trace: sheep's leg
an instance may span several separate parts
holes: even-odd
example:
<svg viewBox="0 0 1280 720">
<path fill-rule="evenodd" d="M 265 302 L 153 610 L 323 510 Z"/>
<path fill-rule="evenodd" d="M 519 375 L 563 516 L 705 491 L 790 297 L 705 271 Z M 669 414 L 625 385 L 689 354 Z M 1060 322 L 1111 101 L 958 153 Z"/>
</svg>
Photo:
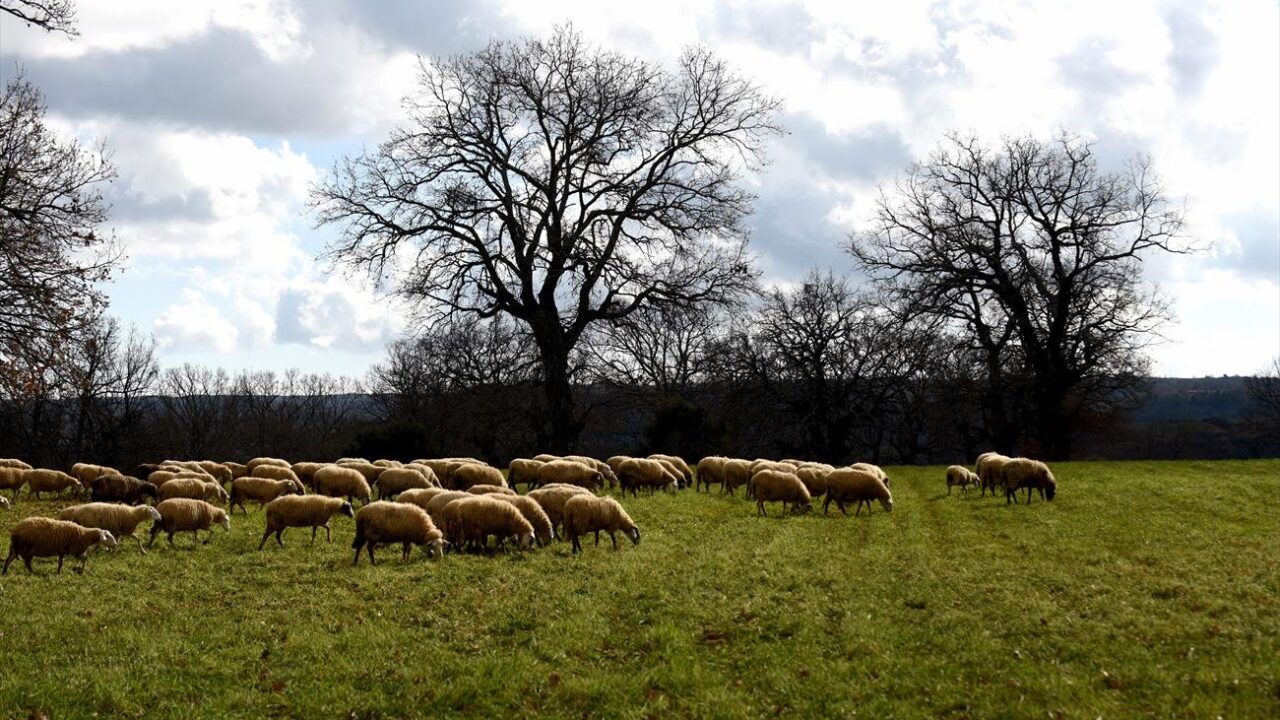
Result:
<svg viewBox="0 0 1280 720">
<path fill-rule="evenodd" d="M 764 509 L 763 501 L 759 500 L 757 502 L 758 516 L 768 516 Z"/>
<path fill-rule="evenodd" d="M 596 530 L 595 533 L 595 545 L 598 546 L 600 542 L 600 530 Z"/>
<path fill-rule="evenodd" d="M 260 551 L 264 548 L 265 543 L 272 533 L 268 527 L 262 536 L 258 550 Z"/>
<path fill-rule="evenodd" d="M 359 559 L 361 553 L 362 547 L 360 546 L 356 546 L 355 553 L 353 561 L 353 565 L 358 565 Z"/>
<path fill-rule="evenodd" d="M 571 543 L 572 551 L 575 555 L 581 551 L 580 537 L 576 533 L 571 536 Z"/>
<path fill-rule="evenodd" d="M 612 541 L 613 548 L 616 552 L 619 548 L 615 531 L 610 531 L 609 533 Z"/>
<path fill-rule="evenodd" d="M 0 572 L 0 575 L 7 575 L 8 568 L 17 555 L 11 552 L 4 562 L 3 568 Z"/>
<path fill-rule="evenodd" d="M 283 547 L 282 537 L 283 531 L 284 533 L 285 528 L 280 528 L 282 529 L 276 531 L 276 538 L 278 546 Z"/>
<path fill-rule="evenodd" d="M 409 542 L 402 542 L 402 560 L 408 560 L 410 554 L 411 548 Z"/>
<path fill-rule="evenodd" d="M 370 543 L 367 547 L 367 551 L 369 556 L 371 566 L 372 565 L 376 565 L 376 561 L 374 555 L 374 544 Z"/>
<path fill-rule="evenodd" d="M 859 516 L 862 508 L 862 503 L 863 502 L 859 501 L 856 505 L 855 516 Z M 845 514 L 847 515 L 847 511 Z"/>
<path fill-rule="evenodd" d="M 331 535 L 330 526 L 327 520 L 323 527 L 325 528 L 326 532 L 326 542 L 331 543 Z"/>
<path fill-rule="evenodd" d="M 58 562 L 57 573 L 60 574 L 63 567 L 64 555 L 58 555 Z"/>
<path fill-rule="evenodd" d="M 167 532 L 167 541 L 170 546 L 176 548 L 173 541 L 174 533 L 172 532 Z"/>
<path fill-rule="evenodd" d="M 311 545 L 313 546 L 315 542 L 317 536 L 318 530 L 320 526 L 312 526 L 313 533 L 312 531 Z"/>
<path fill-rule="evenodd" d="M 147 554 L 147 550 L 143 545 L 141 538 L 135 535 L 129 535 L 136 541 L 142 554 L 145 555 Z"/>
<path fill-rule="evenodd" d="M 838 507 L 842 514 L 847 517 L 848 515 L 847 511 L 847 507 L 845 503 L 841 501 L 837 503 Z"/>
</svg>

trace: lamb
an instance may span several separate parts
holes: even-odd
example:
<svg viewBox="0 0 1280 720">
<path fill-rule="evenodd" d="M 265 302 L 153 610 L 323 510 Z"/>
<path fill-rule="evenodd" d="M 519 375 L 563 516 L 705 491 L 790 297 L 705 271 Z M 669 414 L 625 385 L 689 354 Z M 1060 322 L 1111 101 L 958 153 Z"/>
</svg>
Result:
<svg viewBox="0 0 1280 720">
<path fill-rule="evenodd" d="M 537 470 L 546 463 L 541 461 L 521 458 L 515 458 L 509 464 L 507 482 L 512 487 L 518 487 L 521 483 L 531 488 L 537 485 Z"/>
<path fill-rule="evenodd" d="M 977 485 L 980 481 L 977 474 L 963 466 L 955 465 L 951 465 L 946 470 L 947 495 L 951 494 L 953 486 L 960 486 L 963 494 L 967 494 L 970 484 Z"/>
<path fill-rule="evenodd" d="M 1006 500 L 1006 504 L 1017 502 L 1016 494 L 1019 489 L 1027 488 L 1027 505 L 1032 502 L 1032 490 L 1038 490 L 1043 500 L 1052 501 L 1056 494 L 1056 481 L 1047 465 L 1042 462 L 1025 458 L 1013 458 L 1004 463 L 1002 471 Z"/>
<path fill-rule="evenodd" d="M 850 469 L 858 470 L 870 473 L 877 476 L 887 488 L 891 485 L 890 479 L 883 469 L 876 465 L 868 463 L 854 463 L 849 466 Z"/>
<path fill-rule="evenodd" d="M 572 497 L 582 494 L 593 494 L 588 489 L 577 486 L 560 485 L 553 487 L 544 487 L 528 492 L 527 497 L 534 499 L 542 508 L 550 520 L 553 529 L 562 527 L 564 504 Z"/>
<path fill-rule="evenodd" d="M 267 457 L 259 457 L 249 460 L 245 465 L 247 471 L 250 475 L 253 470 L 262 465 L 272 465 L 287 468 L 291 467 L 290 463 L 282 459 Z"/>
<path fill-rule="evenodd" d="M 356 530 L 352 546 L 355 551 L 353 564 L 358 564 L 361 550 L 367 547 L 370 563 L 376 565 L 374 549 L 379 544 L 401 543 L 403 548 L 402 559 L 408 559 L 412 545 L 417 545 L 430 557 L 442 555 L 446 542 L 428 514 L 416 505 L 383 501 L 376 501 L 366 505 L 355 514 Z"/>
<path fill-rule="evenodd" d="M 162 515 L 155 508 L 148 505 L 128 506 L 111 503 L 94 502 L 65 508 L 58 513 L 57 519 L 76 523 L 84 527 L 101 529 L 110 532 L 118 542 L 127 537 L 133 537 L 143 555 L 147 554 L 140 537 L 134 534 L 137 526 L 146 520 L 159 521 Z"/>
<path fill-rule="evenodd" d="M 573 460 L 563 459 L 547 462 L 537 469 L 537 481 L 540 486 L 552 483 L 570 484 L 586 488 L 594 491 L 602 487 L 604 482 L 604 475 L 594 467 Z"/>
<path fill-rule="evenodd" d="M 600 472 L 605 482 L 612 488 L 617 486 L 618 479 L 614 470 L 608 464 L 597 459 L 586 456 L 574 455 L 568 455 L 563 459 L 568 460 L 575 461 L 592 468 Z"/>
<path fill-rule="evenodd" d="M 224 504 L 230 501 L 229 494 L 217 483 L 211 480 L 205 480 L 198 477 L 188 477 L 171 479 L 158 489 L 158 500 L 163 501 L 176 498 L 183 498 L 215 502 Z"/>
<path fill-rule="evenodd" d="M 996 488 L 1004 488 L 1003 473 L 1004 466 L 1012 459 L 995 452 L 984 452 L 977 457 L 975 464 L 975 469 L 980 481 L 981 495 L 985 496 L 989 489 L 994 496 Z"/>
<path fill-rule="evenodd" d="M 670 464 L 676 470 L 676 474 L 680 476 L 683 480 L 678 484 L 682 487 L 686 487 L 692 483 L 693 476 L 690 467 L 683 459 L 677 456 L 661 454 L 650 454 L 649 459 L 659 460 Z"/>
<path fill-rule="evenodd" d="M 6 468 L 22 470 L 28 470 L 33 469 L 31 465 L 23 461 L 16 459 L 4 458 L 0 458 L 0 468 Z"/>
<path fill-rule="evenodd" d="M 679 479 L 669 465 L 660 460 L 633 458 L 621 463 L 618 474 L 624 496 L 628 488 L 635 496 L 641 487 L 647 487 L 651 489 L 663 488 L 674 492 L 679 484 Z"/>
<path fill-rule="evenodd" d="M 141 505 L 149 498 L 156 499 L 158 495 L 158 490 L 154 484 L 133 477 L 118 475 L 103 475 L 94 480 L 90 485 L 91 499 L 96 502 L 119 502 L 131 505 Z"/>
<path fill-rule="evenodd" d="M 481 495 L 456 500 L 447 506 L 446 515 L 451 517 L 447 522 L 454 531 L 449 535 L 456 546 L 471 545 L 484 549 L 491 534 L 501 546 L 507 538 L 515 538 L 520 549 L 531 549 L 535 540 L 535 533 L 532 525 L 514 505 L 489 496 Z"/>
<path fill-rule="evenodd" d="M 866 504 L 870 514 L 872 501 L 878 501 L 887 512 L 892 512 L 892 496 L 888 487 L 877 475 L 871 472 L 849 468 L 842 468 L 827 475 L 827 491 L 823 506 L 824 515 L 828 510 L 830 503 L 834 501 L 842 513 L 847 516 L 846 503 L 857 502 L 856 515 L 860 514 L 862 504 Z"/>
<path fill-rule="evenodd" d="M 299 481 L 286 479 L 273 479 L 261 477 L 243 477 L 232 481 L 232 486 L 229 498 L 229 512 L 233 512 L 237 505 L 248 515 L 244 502 L 246 499 L 256 502 L 260 505 L 264 505 L 280 497 L 287 495 L 300 495 L 304 493 L 303 487 Z"/>
<path fill-rule="evenodd" d="M 376 483 L 380 499 L 393 498 L 405 490 L 419 488 L 431 488 L 431 484 L 423 474 L 416 470 L 405 468 L 388 468 L 382 472 Z"/>
<path fill-rule="evenodd" d="M 25 486 L 26 480 L 24 476 L 26 470 L 18 468 L 0 467 L 0 490 L 12 490 L 14 498 L 16 499 L 18 492 Z"/>
<path fill-rule="evenodd" d="M 451 476 L 451 489 L 464 490 L 474 485 L 490 485 L 502 487 L 506 487 L 506 482 L 500 470 L 487 465 L 468 463 L 455 469 Z"/>
<path fill-rule="evenodd" d="M 527 496 L 499 494 L 492 494 L 491 497 L 511 504 L 517 508 L 534 529 L 535 538 L 540 546 L 546 546 L 556 539 L 556 534 L 549 517 L 536 500 Z"/>
<path fill-rule="evenodd" d="M 213 538 L 212 526 L 216 524 L 221 525 L 225 531 L 230 532 L 230 516 L 223 510 L 202 500 L 185 498 L 174 498 L 161 501 L 155 508 L 161 515 L 160 521 L 153 523 L 147 547 L 151 547 L 158 535 L 162 532 L 166 533 L 168 544 L 173 547 L 173 535 L 178 532 L 192 532 L 194 541 L 199 544 L 199 530 L 208 530 L 210 534 L 203 544 L 208 544 Z"/>
<path fill-rule="evenodd" d="M 76 572 L 84 572 L 87 562 L 87 552 L 100 545 L 113 550 L 117 545 L 116 539 L 109 531 L 96 528 L 87 528 L 73 522 L 40 517 L 30 517 L 20 521 L 12 527 L 10 549 L 0 574 L 7 574 L 10 565 L 15 558 L 21 557 L 28 572 L 33 573 L 31 561 L 34 557 L 58 557 L 58 574 L 62 570 L 64 558 L 69 555 L 81 561 Z"/>
<path fill-rule="evenodd" d="M 784 513 L 789 504 L 792 514 L 802 514 L 812 510 L 812 497 L 802 481 L 794 473 L 768 469 L 764 469 L 752 476 L 751 481 L 759 515 L 766 515 L 765 502 L 781 501 Z"/>
<path fill-rule="evenodd" d="M 475 495 L 500 494 L 511 495 L 517 495 L 517 493 L 509 487 L 482 484 L 480 485 L 474 485 L 468 488 L 465 492 Z"/>
<path fill-rule="evenodd" d="M 253 469 L 250 477 L 277 480 L 285 480 L 296 484 L 299 489 L 303 487 L 300 480 L 295 472 L 289 467 L 283 467 L 271 465 L 261 465 Z"/>
<path fill-rule="evenodd" d="M 635 523 L 618 501 L 611 497 L 598 497 L 586 495 L 579 495 L 569 499 L 564 506 L 563 520 L 565 531 L 571 541 L 573 554 L 581 551 L 580 535 L 595 532 L 595 543 L 598 547 L 601 531 L 608 532 L 611 538 L 614 551 L 618 550 L 616 534 L 619 530 L 632 539 L 633 543 L 638 545 L 640 541 L 640 533 Z"/>
<path fill-rule="evenodd" d="M 73 495 L 77 494 L 83 487 L 78 480 L 65 472 L 49 469 L 23 470 L 23 477 L 31 493 L 38 499 L 43 492 L 51 492 L 59 496 L 64 490 L 71 489 Z"/>
<path fill-rule="evenodd" d="M 278 546 L 283 546 L 282 533 L 289 527 L 311 528 L 313 546 L 319 528 L 323 527 L 326 531 L 326 541 L 331 542 L 330 521 L 333 516 L 339 514 L 354 517 L 355 513 L 351 504 L 341 498 L 333 498 L 321 495 L 286 495 L 273 500 L 266 504 L 266 524 L 264 533 L 258 549 L 261 551 L 270 535 L 275 534 Z"/>
<path fill-rule="evenodd" d="M 703 458 L 697 463 L 695 479 L 695 492 L 705 485 L 709 493 L 711 484 L 719 484 L 723 487 L 723 476 L 724 466 L 727 458 L 719 456 L 709 456 Z"/>
<path fill-rule="evenodd" d="M 431 488 L 410 489 L 400 493 L 395 499 L 398 502 L 402 502 L 416 505 L 426 510 L 431 499 L 441 494 L 453 492 L 442 488 L 431 487 Z"/>
<path fill-rule="evenodd" d="M 337 497 L 345 497 L 350 501 L 361 500 L 367 504 L 370 500 L 371 489 L 368 483 L 363 475 L 355 469 L 333 465 L 318 469 L 313 476 L 316 493 Z"/>
<path fill-rule="evenodd" d="M 725 461 L 722 472 L 722 493 L 726 492 L 731 495 L 735 494 L 736 488 L 747 485 L 750 481 L 751 471 L 751 462 L 743 459 L 730 459 Z"/>
</svg>

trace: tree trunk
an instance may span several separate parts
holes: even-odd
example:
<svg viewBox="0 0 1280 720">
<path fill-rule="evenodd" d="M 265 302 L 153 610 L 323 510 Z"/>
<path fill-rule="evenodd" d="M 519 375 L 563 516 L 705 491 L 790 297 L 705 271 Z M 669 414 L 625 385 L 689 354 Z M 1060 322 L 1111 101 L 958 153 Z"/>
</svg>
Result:
<svg viewBox="0 0 1280 720">
<path fill-rule="evenodd" d="M 1073 429 L 1065 414 L 1065 402 L 1067 391 L 1061 383 L 1051 378 L 1046 378 L 1039 381 L 1041 389 L 1035 394 L 1036 433 L 1042 459 L 1053 461 L 1070 460 Z"/>
<path fill-rule="evenodd" d="M 556 328 L 552 331 L 535 332 L 543 368 L 543 385 L 546 398 L 546 420 L 548 427 L 547 437 L 549 444 L 548 451 L 554 454 L 568 454 L 574 451 L 583 424 L 577 416 L 569 374 L 569 354 L 571 349 L 563 332 Z"/>
</svg>

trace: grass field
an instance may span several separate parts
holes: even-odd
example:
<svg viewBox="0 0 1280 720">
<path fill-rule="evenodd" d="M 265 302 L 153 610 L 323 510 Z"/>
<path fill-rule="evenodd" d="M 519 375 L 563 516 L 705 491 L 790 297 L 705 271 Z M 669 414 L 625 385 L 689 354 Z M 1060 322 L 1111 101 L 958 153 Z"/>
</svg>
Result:
<svg viewBox="0 0 1280 720">
<path fill-rule="evenodd" d="M 333 544 L 309 547 L 301 530 L 286 533 L 287 548 L 256 552 L 263 513 L 234 517 L 232 531 L 193 551 L 188 536 L 174 552 L 161 540 L 146 558 L 127 540 L 116 555 L 94 555 L 83 577 L 40 560 L 32 577 L 17 562 L 0 582 L 0 716 L 284 717 L 531 716 L 624 718 L 665 717 L 1280 718 L 1280 461 L 1234 462 L 1077 463 L 1056 465 L 1060 493 L 1056 502 L 1006 508 L 1005 501 L 946 495 L 940 468 L 891 468 L 896 510 L 859 516 L 758 517 L 749 501 L 691 492 L 630 499 L 624 503 L 643 530 L 643 543 L 614 552 L 603 545 L 573 559 L 565 544 L 521 555 L 400 560 L 396 551 L 383 551 L 379 567 L 351 567 L 352 522 L 336 517 Z M 0 536 L 21 516 L 53 513 L 62 503 L 23 498 L 0 518 Z"/>
</svg>

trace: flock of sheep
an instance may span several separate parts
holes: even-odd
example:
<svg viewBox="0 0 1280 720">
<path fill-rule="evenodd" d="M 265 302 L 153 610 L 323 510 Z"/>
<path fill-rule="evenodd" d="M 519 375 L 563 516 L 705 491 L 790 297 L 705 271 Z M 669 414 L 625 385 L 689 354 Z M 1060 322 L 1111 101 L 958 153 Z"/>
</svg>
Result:
<svg viewBox="0 0 1280 720">
<path fill-rule="evenodd" d="M 616 498 L 598 494 L 607 486 L 635 496 L 640 490 L 673 492 L 692 485 L 696 491 L 716 485 L 732 496 L 740 486 L 764 516 L 766 503 L 777 502 L 797 515 L 812 510 L 814 497 L 823 497 L 824 514 L 833 501 L 845 515 L 849 504 L 893 510 L 890 478 L 880 467 L 862 462 L 843 467 L 798 460 L 746 460 L 714 456 L 701 459 L 694 470 L 680 457 L 657 454 L 642 458 L 615 455 L 604 462 L 590 457 L 542 455 L 512 460 L 506 472 L 473 458 L 422 459 L 407 463 L 346 457 L 332 463 L 296 462 L 261 456 L 248 462 L 178 461 L 139 465 L 128 475 L 109 467 L 78 463 L 70 471 L 34 469 L 20 460 L 0 459 L 0 491 L 11 490 L 15 499 L 24 487 L 38 500 L 43 494 L 86 496 L 92 501 L 64 508 L 54 517 L 27 517 L 14 525 L 2 575 L 18 557 L 30 572 L 33 557 L 57 557 L 59 573 L 67 556 L 77 559 L 82 572 L 90 549 L 115 549 L 122 538 L 132 537 L 144 555 L 162 532 L 172 547 L 175 534 L 190 532 L 197 545 L 204 530 L 210 543 L 215 525 L 229 531 L 231 515 L 237 507 L 247 515 L 246 501 L 265 506 L 265 526 L 258 550 L 273 536 L 280 546 L 287 528 L 310 528 L 313 545 L 321 527 L 330 540 L 330 520 L 337 514 L 355 518 L 354 563 L 365 553 L 373 564 L 375 547 L 400 545 L 405 559 L 416 545 L 431 558 L 453 551 L 485 551 L 511 543 L 522 551 L 567 537 L 576 554 L 585 535 L 608 533 L 616 550 L 618 532 L 639 544 L 640 530 Z M 1016 490 L 1039 491 L 1041 497 L 1052 501 L 1057 487 L 1049 468 L 1038 461 L 986 453 L 978 457 L 975 472 L 959 465 L 947 468 L 947 487 L 979 485 L 984 493 L 1004 489 L 1007 502 L 1016 502 Z M 146 547 L 135 532 L 147 520 L 152 522 Z M 9 509 L 12 503 L 0 494 L 0 509 Z"/>
</svg>

